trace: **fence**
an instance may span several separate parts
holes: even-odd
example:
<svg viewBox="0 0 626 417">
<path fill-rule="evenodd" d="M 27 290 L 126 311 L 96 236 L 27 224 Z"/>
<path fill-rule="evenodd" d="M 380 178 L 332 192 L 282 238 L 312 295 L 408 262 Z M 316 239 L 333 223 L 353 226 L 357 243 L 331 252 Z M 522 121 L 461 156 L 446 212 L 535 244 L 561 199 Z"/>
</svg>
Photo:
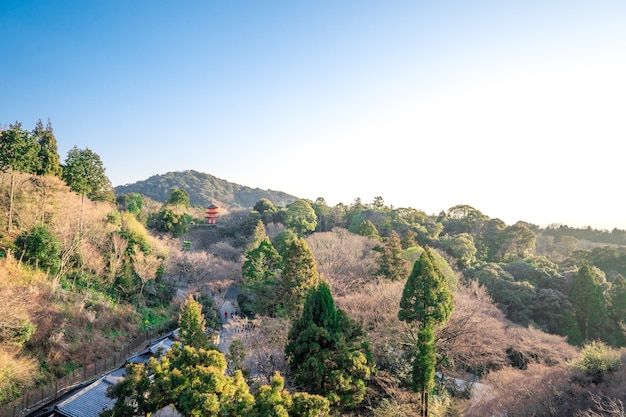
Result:
<svg viewBox="0 0 626 417">
<path fill-rule="evenodd" d="M 8 404 L 2 406 L 0 413 L 0 417 L 21 417 L 31 412 L 37 407 L 56 399 L 71 389 L 85 382 L 94 380 L 108 372 L 118 368 L 124 364 L 127 358 L 145 348 L 150 341 L 168 330 L 172 329 L 171 325 L 159 329 L 146 332 L 138 337 L 120 351 L 115 353 L 111 356 L 97 361 L 86 366 L 75 370 L 71 373 L 49 384 L 30 390 L 20 397 Z"/>
</svg>

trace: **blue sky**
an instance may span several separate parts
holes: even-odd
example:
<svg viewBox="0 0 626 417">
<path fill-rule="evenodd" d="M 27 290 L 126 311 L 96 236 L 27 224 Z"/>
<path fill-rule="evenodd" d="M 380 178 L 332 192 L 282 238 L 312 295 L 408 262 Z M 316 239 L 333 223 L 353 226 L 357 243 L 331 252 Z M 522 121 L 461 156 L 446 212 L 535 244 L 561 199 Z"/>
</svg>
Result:
<svg viewBox="0 0 626 417">
<path fill-rule="evenodd" d="M 622 1 L 369 1 L 365 0 L 267 1 L 253 0 L 151 1 L 0 0 L 0 127 L 18 121 L 30 130 L 39 118 L 52 122 L 62 160 L 73 145 L 98 152 L 113 185 L 122 185 L 167 172 L 194 169 L 247 186 L 284 191 L 311 201 L 323 196 L 330 205 L 382 197 L 389 206 L 417 208 L 431 214 L 465 203 L 509 224 L 522 220 L 544 226 L 553 223 L 611 229 L 626 228 L 623 143 L 626 138 L 626 3 Z"/>
</svg>

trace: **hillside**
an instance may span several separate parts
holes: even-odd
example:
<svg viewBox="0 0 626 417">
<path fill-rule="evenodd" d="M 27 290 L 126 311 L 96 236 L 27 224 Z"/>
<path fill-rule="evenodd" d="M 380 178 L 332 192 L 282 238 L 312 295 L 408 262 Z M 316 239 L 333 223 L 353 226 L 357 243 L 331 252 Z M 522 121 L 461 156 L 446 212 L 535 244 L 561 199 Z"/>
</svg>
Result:
<svg viewBox="0 0 626 417">
<path fill-rule="evenodd" d="M 275 206 L 284 207 L 298 198 L 283 192 L 270 190 L 262 190 L 258 188 L 252 188 L 227 181 L 208 174 L 192 170 L 180 172 L 171 172 L 161 175 L 155 175 L 145 180 L 134 183 L 116 187 L 115 190 L 116 194 L 138 193 L 160 202 L 167 200 L 171 189 L 175 187 L 186 191 L 190 197 L 190 204 L 205 207 L 215 200 L 232 207 L 247 208 L 252 208 L 256 202 L 263 198 L 270 200 Z"/>
</svg>

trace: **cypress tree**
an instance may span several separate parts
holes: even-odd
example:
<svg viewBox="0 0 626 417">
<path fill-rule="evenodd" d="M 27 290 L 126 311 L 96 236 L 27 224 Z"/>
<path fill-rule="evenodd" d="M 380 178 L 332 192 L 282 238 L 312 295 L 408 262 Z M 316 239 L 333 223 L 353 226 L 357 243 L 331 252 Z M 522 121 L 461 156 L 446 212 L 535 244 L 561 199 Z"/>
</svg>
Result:
<svg viewBox="0 0 626 417">
<path fill-rule="evenodd" d="M 289 332 L 285 353 L 288 360 L 291 376 L 297 384 L 302 386 L 311 393 L 325 396 L 332 404 L 344 407 L 352 407 L 363 401 L 365 390 L 365 380 L 369 378 L 374 368 L 364 333 L 358 323 L 349 317 L 341 309 L 336 309 L 328 283 L 322 281 L 317 288 L 312 289 L 307 295 L 301 317 L 294 322 Z"/>
<path fill-rule="evenodd" d="M 398 316 L 401 321 L 417 324 L 419 331 L 413 368 L 413 388 L 422 395 L 422 416 L 428 416 L 428 395 L 434 384 L 434 379 L 436 359 L 434 340 L 434 329 L 436 325 L 441 325 L 449 319 L 454 307 L 454 302 L 452 294 L 449 289 L 444 275 L 437 266 L 430 248 L 426 247 L 419 260 L 415 262 L 413 269 L 405 285 L 402 296 Z"/>
<path fill-rule="evenodd" d="M 57 142 L 52 129 L 51 123 L 49 121 L 44 129 L 43 122 L 39 119 L 32 133 L 38 145 L 38 162 L 36 172 L 39 175 L 50 175 L 61 176 L 62 170 L 58 150 Z"/>
</svg>

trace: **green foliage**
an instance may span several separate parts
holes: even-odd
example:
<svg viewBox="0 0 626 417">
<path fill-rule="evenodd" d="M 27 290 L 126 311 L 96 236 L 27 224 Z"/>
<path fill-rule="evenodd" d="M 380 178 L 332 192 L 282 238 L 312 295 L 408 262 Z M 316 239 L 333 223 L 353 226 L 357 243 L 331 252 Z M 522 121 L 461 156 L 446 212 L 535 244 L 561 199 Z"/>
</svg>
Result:
<svg viewBox="0 0 626 417">
<path fill-rule="evenodd" d="M 315 260 L 306 242 L 302 237 L 289 242 L 287 246 L 286 253 L 283 259 L 283 264 L 282 277 L 278 293 L 282 298 L 284 310 L 288 316 L 294 318 L 299 315 L 307 293 L 318 284 L 319 278 Z"/>
<path fill-rule="evenodd" d="M 284 222 L 285 226 L 291 229 L 300 237 L 304 236 L 305 233 L 314 231 L 317 224 L 317 217 L 311 205 L 308 201 L 300 199 L 302 200 L 297 200 L 290 204 L 286 212 Z"/>
<path fill-rule="evenodd" d="M 219 309 L 216 304 L 215 300 L 211 296 L 204 294 L 200 294 L 197 298 L 197 302 L 201 304 L 207 329 L 219 330 L 221 326 L 221 321 Z"/>
<path fill-rule="evenodd" d="M 506 262 L 511 262 L 523 260 L 530 255 L 535 246 L 536 235 L 529 227 L 521 222 L 519 222 L 511 226 L 506 227 L 502 232 L 500 232 L 498 249 L 495 256 L 495 261 Z"/>
<path fill-rule="evenodd" d="M 610 373 L 620 368 L 622 364 L 619 352 L 611 348 L 603 342 L 597 341 L 592 341 L 584 345 L 582 350 L 580 359 L 574 363 L 574 367 L 585 372 L 595 382 L 600 382 Z"/>
<path fill-rule="evenodd" d="M 252 250 L 258 247 L 261 243 L 263 241 L 268 238 L 266 231 L 265 226 L 262 220 L 258 220 L 253 232 L 251 241 L 247 248 L 248 251 Z"/>
<path fill-rule="evenodd" d="M 273 377 L 271 386 L 261 386 L 253 397 L 241 372 L 237 369 L 232 376 L 225 375 L 226 361 L 224 355 L 216 350 L 197 349 L 176 343 L 158 362 L 154 357 L 145 365 L 128 365 L 126 375 L 122 381 L 108 389 L 107 395 L 116 400 L 113 408 L 99 414 L 104 417 L 127 417 L 139 415 L 149 415 L 171 404 L 184 417 L 198 417 L 202 416 L 231 417 L 247 416 L 254 417 L 320 417 L 328 414 L 329 404 L 325 398 L 305 393 L 292 394 L 285 390 L 283 378 L 277 372 Z"/>
<path fill-rule="evenodd" d="M 360 222 L 358 229 L 358 234 L 362 236 L 368 237 L 374 239 L 379 240 L 381 239 L 378 231 L 376 227 L 370 220 L 367 219 Z"/>
<path fill-rule="evenodd" d="M 8 126 L 9 128 L 0 132 L 0 171 L 17 171 L 25 173 L 34 173 L 37 168 L 37 145 L 34 137 L 28 131 L 22 130 L 21 123 L 17 122 Z"/>
<path fill-rule="evenodd" d="M 126 211 L 133 214 L 142 224 L 145 224 L 147 220 L 147 214 L 143 210 L 146 201 L 144 196 L 140 194 L 134 193 L 127 194 L 117 195 L 117 204 L 120 210 Z"/>
<path fill-rule="evenodd" d="M 298 238 L 295 233 L 291 230 L 288 229 L 275 236 L 272 240 L 274 246 L 284 259 L 292 242 Z"/>
<path fill-rule="evenodd" d="M 62 178 L 70 188 L 78 194 L 86 196 L 92 200 L 114 202 L 114 194 L 112 186 L 105 174 L 105 169 L 99 155 L 88 148 L 80 149 L 75 146 L 69 150 L 63 167 Z"/>
<path fill-rule="evenodd" d="M 573 282 L 569 295 L 570 300 L 574 308 L 576 321 L 577 321 L 583 340 L 588 340 L 594 338 L 602 338 L 608 319 L 608 314 L 606 306 L 606 301 L 601 283 L 604 279 L 603 273 L 598 269 L 591 266 L 585 261 L 580 268 Z"/>
<path fill-rule="evenodd" d="M 405 285 L 400 303 L 398 318 L 408 323 L 417 323 L 419 330 L 412 375 L 413 389 L 422 393 L 422 405 L 425 411 L 425 415 L 428 415 L 428 395 L 434 384 L 434 380 L 436 360 L 434 331 L 435 326 L 443 324 L 449 319 L 454 307 L 454 301 L 445 276 L 437 265 L 442 262 L 436 260 L 430 248 L 426 247 L 419 260 L 414 264 L 414 268 Z"/>
<path fill-rule="evenodd" d="M 232 378 L 225 375 L 226 364 L 223 354 L 215 350 L 196 349 L 188 346 L 181 347 L 177 342 L 158 362 L 154 357 L 145 365 L 130 365 L 123 381 L 111 387 L 106 395 L 117 400 L 112 410 L 106 410 L 100 415 L 106 417 L 139 415 L 152 413 L 171 404 L 182 416 L 234 416 L 247 415 L 253 406 L 254 400 L 245 381 L 239 371 Z"/>
<path fill-rule="evenodd" d="M 237 370 L 241 371 L 243 375 L 247 378 L 250 376 L 250 370 L 245 368 L 246 349 L 244 343 L 239 339 L 234 339 L 229 346 L 228 352 L 224 355 L 227 362 L 227 367 L 228 373 L 232 375 Z"/>
<path fill-rule="evenodd" d="M 370 376 L 374 368 L 365 336 L 360 325 L 350 318 L 341 310 L 335 308 L 334 301 L 328 284 L 322 280 L 317 288 L 309 290 L 301 317 L 294 322 L 289 332 L 285 353 L 289 364 L 291 375 L 298 384 L 306 388 L 309 392 L 325 396 L 333 404 L 348 408 L 356 406 L 363 400 L 365 391 L 365 382 Z"/>
<path fill-rule="evenodd" d="M 139 222 L 135 216 L 128 213 L 121 213 L 121 226 L 120 234 L 128 243 L 128 250 L 129 254 L 136 245 L 146 254 L 150 254 L 151 250 L 150 240 L 148 232 L 144 226 Z"/>
<path fill-rule="evenodd" d="M 38 145 L 38 160 L 36 172 L 37 175 L 51 175 L 60 176 L 62 172 L 56 139 L 53 133 L 52 127 L 50 122 L 48 121 L 45 129 L 41 120 L 38 121 L 32 133 L 36 142 Z"/>
<path fill-rule="evenodd" d="M 453 297 L 448 287 L 446 278 L 435 264 L 435 260 L 431 250 L 427 247 L 414 265 L 413 269 L 405 285 L 400 303 L 399 319 L 408 323 L 416 322 L 420 325 L 425 324 L 440 324 L 446 322 L 454 307 Z"/>
<path fill-rule="evenodd" d="M 330 409 L 328 400 L 318 395 L 313 395 L 301 392 L 292 394 L 288 391 L 284 389 L 284 381 L 278 372 L 272 377 L 271 386 L 263 385 L 255 394 L 255 404 L 250 417 L 321 417 L 327 415 Z"/>
<path fill-rule="evenodd" d="M 389 237 L 384 240 L 382 245 L 377 247 L 376 249 L 380 254 L 377 261 L 380 268 L 377 274 L 394 281 L 403 280 L 408 276 L 410 265 L 402 256 L 403 252 L 399 235 L 394 231 L 392 231 Z"/>
<path fill-rule="evenodd" d="M 434 387 L 435 367 L 436 363 L 435 342 L 435 335 L 433 325 L 429 323 L 421 327 L 418 334 L 417 349 L 412 372 L 413 377 L 412 384 L 413 389 L 417 392 L 430 392 Z"/>
<path fill-rule="evenodd" d="M 266 213 L 266 212 L 270 213 L 274 213 L 278 211 L 277 207 L 268 199 L 266 198 L 261 198 L 260 200 L 256 202 L 253 208 L 255 211 L 262 215 Z"/>
<path fill-rule="evenodd" d="M 36 327 L 28 318 L 16 318 L 9 321 L 4 321 L 2 324 L 4 328 L 0 332 L 0 343 L 7 343 L 16 346 L 22 346 L 30 340 L 31 336 L 35 333 Z"/>
<path fill-rule="evenodd" d="M 15 242 L 16 247 L 21 251 L 21 257 L 28 263 L 36 267 L 47 271 L 51 274 L 55 274 L 59 270 L 61 259 L 61 241 L 44 225 L 37 225 L 30 230 L 19 235 Z"/>
<path fill-rule="evenodd" d="M 207 349 L 212 346 L 206 334 L 206 322 L 203 314 L 202 313 L 202 305 L 195 300 L 190 294 L 181 304 L 181 312 L 179 316 L 179 332 L 181 341 L 185 346 L 189 346 L 198 349 Z"/>
<path fill-rule="evenodd" d="M 293 417 L 321 417 L 329 415 L 330 409 L 329 401 L 321 395 L 315 395 L 304 392 L 295 392 L 292 397 L 292 404 L 290 410 L 289 415 Z"/>
<path fill-rule="evenodd" d="M 449 254 L 456 259 L 460 268 L 464 269 L 471 265 L 475 260 L 475 256 L 477 252 L 472 235 L 466 232 L 451 236 L 447 235 L 440 240 L 442 246 L 446 251 Z"/>
<path fill-rule="evenodd" d="M 255 189 L 226 181 L 211 175 L 191 170 L 179 172 L 171 172 L 161 175 L 156 175 L 142 181 L 127 185 L 116 187 L 116 193 L 120 194 L 129 193 L 136 193 L 141 194 L 155 201 L 164 202 L 168 199 L 170 190 L 175 187 L 186 190 L 190 197 L 190 205 L 205 207 L 215 201 L 219 201 L 232 207 L 239 208 L 252 208 L 261 198 L 266 198 L 277 206 L 285 207 L 297 198 L 283 192 L 268 190 Z"/>
<path fill-rule="evenodd" d="M 167 205 L 172 205 L 172 206 L 188 208 L 190 205 L 190 198 L 188 193 L 184 190 L 177 187 L 173 187 L 170 191 L 170 195 L 165 203 Z"/>
<path fill-rule="evenodd" d="M 244 289 L 250 296 L 253 301 L 253 308 L 256 313 L 267 315 L 273 315 L 273 306 L 277 303 L 276 294 L 276 286 L 278 282 L 277 272 L 282 266 L 282 258 L 270 241 L 269 238 L 265 238 L 256 248 L 249 250 L 246 254 L 246 260 L 243 265 L 242 269 L 244 284 Z"/>
<path fill-rule="evenodd" d="M 161 211 L 152 215 L 149 220 L 148 225 L 152 228 L 162 232 L 171 233 L 173 237 L 179 237 L 188 231 L 189 225 L 193 219 L 189 214 L 183 213 L 179 213 L 167 208 L 163 208 Z"/>
</svg>

